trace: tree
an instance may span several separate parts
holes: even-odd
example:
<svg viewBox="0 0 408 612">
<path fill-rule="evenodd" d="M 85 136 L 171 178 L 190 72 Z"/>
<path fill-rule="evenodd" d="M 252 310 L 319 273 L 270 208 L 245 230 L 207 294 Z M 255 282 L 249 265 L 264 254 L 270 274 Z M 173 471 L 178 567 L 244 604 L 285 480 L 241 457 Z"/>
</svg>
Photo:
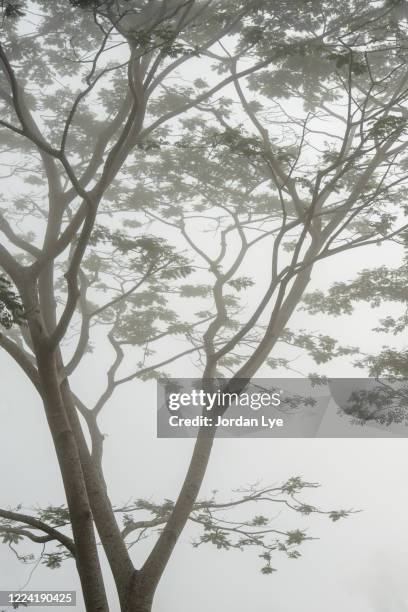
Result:
<svg viewBox="0 0 408 612">
<path fill-rule="evenodd" d="M 397 317 L 389 315 L 381 319 L 373 331 L 377 333 L 385 333 L 397 337 L 404 333 L 407 327 L 407 314 L 406 310 L 407 298 L 407 273 L 406 242 L 407 236 L 405 232 L 397 242 L 406 250 L 402 265 L 394 268 L 385 265 L 375 268 L 364 269 L 354 279 L 347 282 L 338 282 L 332 285 L 326 294 L 320 291 L 312 292 L 304 297 L 305 307 L 310 313 L 324 312 L 335 317 L 344 314 L 352 315 L 355 305 L 361 302 L 368 302 L 372 308 L 378 308 L 390 302 L 402 306 L 402 313 Z M 367 390 L 363 388 L 351 395 L 347 403 L 339 407 L 341 411 L 353 417 L 360 424 L 378 423 L 387 426 L 396 423 L 407 425 L 407 413 L 406 409 L 408 396 L 407 375 L 407 349 L 396 346 L 385 345 L 377 354 L 361 353 L 355 365 L 367 371 L 373 382 Z"/>
<path fill-rule="evenodd" d="M 84 0 L 36 2 L 2 2 L 1 84 L 3 180 L 18 176 L 20 190 L 2 202 L 0 247 L 2 348 L 19 364 L 41 396 L 62 475 L 68 508 L 44 510 L 38 517 L 2 510 L 5 540 L 57 541 L 67 552 L 54 552 L 49 565 L 57 564 L 65 554 L 75 556 L 87 610 L 108 610 L 94 532 L 94 523 L 117 585 L 121 610 L 149 611 L 157 584 L 188 519 L 204 525 L 204 539 L 225 548 L 255 544 L 264 548 L 265 568 L 270 568 L 270 550 L 290 551 L 304 536 L 284 534 L 285 539 L 267 544 L 262 536 L 264 518 L 245 520 L 237 541 L 229 539 L 225 525 L 215 514 L 216 500 L 197 501 L 216 431 L 200 431 L 181 492 L 175 502 L 148 506 L 139 499 L 128 509 L 116 509 L 109 500 L 102 468 L 103 437 L 98 427 L 98 415 L 118 385 L 138 377 L 162 374 L 165 366 L 186 355 L 197 355 L 204 381 L 226 372 L 232 381 L 252 378 L 267 360 L 273 368 L 287 363 L 271 352 L 282 342 L 305 348 L 319 362 L 348 351 L 326 336 L 288 329 L 288 323 L 299 304 L 318 262 L 348 250 L 385 242 L 403 233 L 406 225 L 396 209 L 404 196 L 407 82 L 404 22 L 396 2 L 373 6 L 371 2 L 282 2 L 127 2 Z M 114 352 L 106 390 L 91 409 L 73 391 L 69 378 L 88 349 L 93 323 L 103 328 Z M 135 570 L 123 534 L 160 525 L 160 534 L 142 568 Z M 185 349 L 151 363 L 152 345 L 172 336 L 182 336 Z M 185 322 L 177 315 L 177 300 L 194 297 L 208 300 L 202 311 Z M 258 258 L 260 245 L 263 261 L 268 261 L 266 279 L 244 271 L 252 252 Z M 198 235 L 202 229 L 219 239 L 219 252 L 212 252 Z M 119 368 L 138 353 L 139 367 L 118 379 Z M 67 334 L 80 324 L 79 341 L 72 352 Z M 151 514 L 142 524 L 129 516 L 134 509 Z M 273 490 L 294 495 L 306 485 L 298 480 L 294 491 L 287 491 L 287 483 Z M 294 509 L 304 513 L 317 509 L 295 500 Z M 93 443 L 89 449 L 79 414 L 83 417 Z M 128 517 L 122 531 L 116 518 L 120 510 Z M 69 520 L 73 537 L 60 530 Z M 243 300 L 250 299 L 249 314 L 240 307 Z M 256 500 L 265 490 L 249 492 Z M 328 513 L 334 521 L 344 514 Z M 247 503 L 247 491 L 238 503 Z"/>
</svg>

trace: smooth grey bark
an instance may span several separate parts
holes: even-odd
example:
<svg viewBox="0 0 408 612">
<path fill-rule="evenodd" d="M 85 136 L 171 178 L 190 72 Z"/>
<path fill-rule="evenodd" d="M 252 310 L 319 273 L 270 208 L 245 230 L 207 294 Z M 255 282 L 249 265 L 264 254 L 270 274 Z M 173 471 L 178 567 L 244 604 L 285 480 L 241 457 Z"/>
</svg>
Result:
<svg viewBox="0 0 408 612">
<path fill-rule="evenodd" d="M 75 544 L 77 566 L 85 602 L 86 610 L 90 612 L 105 612 L 109 611 L 95 538 L 92 513 L 88 498 L 85 482 L 75 437 L 70 424 L 66 417 L 58 382 L 58 375 L 53 356 L 40 349 L 37 355 L 37 359 L 41 390 L 45 411 L 55 448 L 60 468 L 68 505 Z"/>
<path fill-rule="evenodd" d="M 49 351 L 47 331 L 40 313 L 34 285 L 26 278 L 20 282 L 20 291 L 23 303 L 28 314 L 27 318 L 37 365 L 40 392 L 43 402 L 47 420 L 52 437 L 60 469 L 67 500 L 75 545 L 75 558 L 87 612 L 108 612 L 109 610 L 95 537 L 92 513 L 89 502 L 78 449 L 73 431 L 66 414 L 60 388 L 59 376 L 54 353 Z"/>
</svg>

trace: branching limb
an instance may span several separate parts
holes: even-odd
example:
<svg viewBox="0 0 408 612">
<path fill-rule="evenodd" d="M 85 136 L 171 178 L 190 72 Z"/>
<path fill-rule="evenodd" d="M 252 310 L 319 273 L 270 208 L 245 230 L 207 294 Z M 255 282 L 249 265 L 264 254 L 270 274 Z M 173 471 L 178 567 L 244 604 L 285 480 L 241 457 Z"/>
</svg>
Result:
<svg viewBox="0 0 408 612">
<path fill-rule="evenodd" d="M 75 548 L 73 540 L 55 528 L 48 525 L 44 522 L 35 517 L 18 512 L 0 509 L 0 518 L 6 520 L 6 525 L 0 524 L 0 533 L 4 530 L 10 532 L 17 529 L 19 532 L 23 531 L 22 535 L 29 538 L 34 541 L 39 542 L 45 542 L 53 540 L 57 541 L 61 544 L 75 557 Z M 26 529 L 28 526 L 44 533 L 47 536 L 37 536 Z M 16 523 L 16 528 L 11 524 Z M 25 527 L 18 526 L 18 524 L 25 526 Z"/>
</svg>

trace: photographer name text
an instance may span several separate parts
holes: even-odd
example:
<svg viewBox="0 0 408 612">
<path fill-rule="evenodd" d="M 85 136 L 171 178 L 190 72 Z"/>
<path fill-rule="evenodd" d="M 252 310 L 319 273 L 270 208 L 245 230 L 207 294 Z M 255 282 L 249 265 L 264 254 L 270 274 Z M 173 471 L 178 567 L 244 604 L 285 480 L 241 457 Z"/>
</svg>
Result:
<svg viewBox="0 0 408 612">
<path fill-rule="evenodd" d="M 196 427 L 222 427 L 261 428 L 271 429 L 284 427 L 284 420 L 281 418 L 272 418 L 263 416 L 247 418 L 242 416 L 232 417 L 219 416 L 215 418 L 208 416 L 199 415 L 191 418 L 181 417 L 177 415 L 173 415 L 169 417 L 169 422 L 170 426 L 175 427 L 195 428 Z"/>
</svg>

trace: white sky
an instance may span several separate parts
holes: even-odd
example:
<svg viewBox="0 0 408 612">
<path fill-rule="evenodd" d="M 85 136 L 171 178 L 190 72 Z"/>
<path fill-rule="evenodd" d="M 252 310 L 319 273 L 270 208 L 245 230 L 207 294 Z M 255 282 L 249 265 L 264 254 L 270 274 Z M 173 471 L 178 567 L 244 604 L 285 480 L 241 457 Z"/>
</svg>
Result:
<svg viewBox="0 0 408 612">
<path fill-rule="evenodd" d="M 276 557 L 275 565 L 279 571 L 271 577 L 260 575 L 257 553 L 221 552 L 207 546 L 194 550 L 190 544 L 194 531 L 188 528 L 183 535 L 158 590 L 154 612 L 205 612 L 209 610 L 243 612 L 253 609 L 259 612 L 328 612 L 402 612 L 408 608 L 408 590 L 406 586 L 408 535 L 405 512 L 408 506 L 407 463 L 408 441 L 404 439 L 353 440 L 223 440 L 216 442 L 202 494 L 217 488 L 226 499 L 231 489 L 259 480 L 267 484 L 300 474 L 307 480 L 321 482 L 322 488 L 309 494 L 310 503 L 329 508 L 350 507 L 363 511 L 333 525 L 322 517 L 292 517 L 293 528 L 310 525 L 310 532 L 321 540 L 305 544 L 299 561 Z M 101 420 L 101 430 L 106 433 L 105 464 L 112 500 L 119 504 L 133 497 L 151 497 L 158 501 L 176 496 L 190 457 L 192 444 L 191 440 L 157 440 L 155 432 L 156 414 L 156 394 L 154 382 L 142 384 L 130 383 L 115 395 Z M 0 421 L 1 477 L 0 506 L 7 507 L 22 503 L 27 510 L 30 506 L 64 503 L 63 495 L 55 458 L 40 401 L 16 367 L 0 352 Z M 301 312 L 294 316 L 293 327 L 309 327 L 341 337 L 343 344 L 360 344 L 367 351 L 377 350 L 388 338 L 371 333 L 378 315 L 367 306 L 358 306 L 353 317 L 311 317 Z M 392 247 L 372 248 L 358 254 L 354 252 L 319 264 L 313 275 L 313 288 L 327 288 L 333 280 L 347 280 L 363 267 L 383 264 L 399 265 L 399 252 Z M 73 562 L 67 562 L 62 569 L 53 571 L 40 567 L 33 573 L 29 589 L 79 589 Z M 5 546 L 0 546 L 0 589 L 18 589 L 26 582 L 32 566 L 22 566 Z M 85 366 L 75 378 L 76 389 L 86 396 L 90 393 L 90 370 L 92 374 L 92 388 L 103 381 L 106 355 L 92 356 L 92 371 Z M 345 359 L 328 364 L 325 373 L 341 377 L 362 375 Z M 142 560 L 151 543 L 150 539 L 133 552 L 135 560 Z M 185 361 L 173 367 L 174 376 L 185 374 L 191 365 Z M 276 521 L 290 521 L 285 512 Z M 80 602 L 76 610 L 84 610 Z"/>
</svg>

